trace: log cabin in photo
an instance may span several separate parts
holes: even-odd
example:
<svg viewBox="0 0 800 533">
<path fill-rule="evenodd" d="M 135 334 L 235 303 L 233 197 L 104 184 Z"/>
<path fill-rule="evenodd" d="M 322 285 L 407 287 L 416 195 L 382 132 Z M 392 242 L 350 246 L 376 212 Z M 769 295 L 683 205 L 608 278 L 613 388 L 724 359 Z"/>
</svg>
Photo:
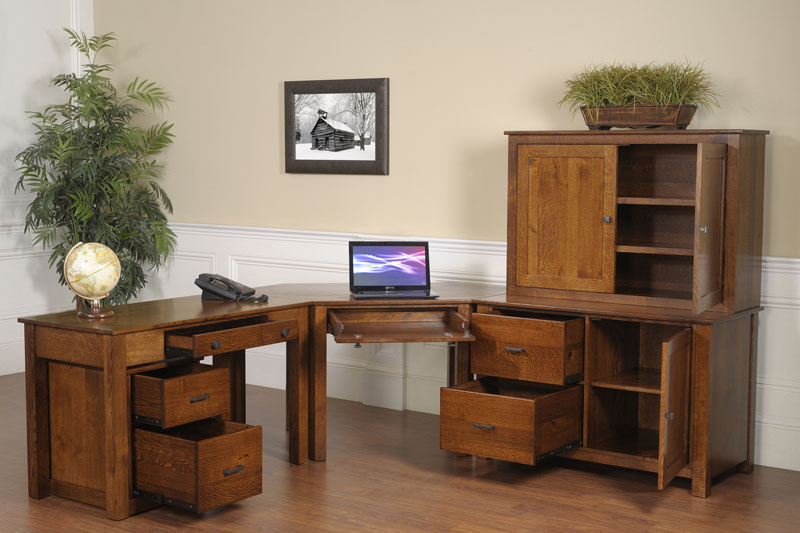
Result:
<svg viewBox="0 0 800 533">
<path fill-rule="evenodd" d="M 312 149 L 318 150 L 337 151 L 351 149 L 355 147 L 355 132 L 345 124 L 327 118 L 327 112 L 321 109 L 318 112 L 319 118 L 311 131 L 312 143 Z"/>
</svg>

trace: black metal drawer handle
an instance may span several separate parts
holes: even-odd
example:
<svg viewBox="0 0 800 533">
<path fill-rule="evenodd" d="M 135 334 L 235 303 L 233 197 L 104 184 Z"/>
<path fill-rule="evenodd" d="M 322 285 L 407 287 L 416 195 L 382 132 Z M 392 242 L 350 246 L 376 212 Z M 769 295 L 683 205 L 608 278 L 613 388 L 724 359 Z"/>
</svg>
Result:
<svg viewBox="0 0 800 533">
<path fill-rule="evenodd" d="M 283 328 L 280 332 L 280 333 L 282 337 L 286 337 L 289 335 L 290 331 L 290 329 L 288 328 Z"/>
<path fill-rule="evenodd" d="M 189 400 L 190 403 L 194 403 L 204 401 L 210 398 L 210 394 L 209 393 L 205 393 L 198 397 L 190 397 Z"/>
<path fill-rule="evenodd" d="M 223 469 L 223 474 L 224 476 L 228 476 L 236 473 L 244 469 L 244 465 L 238 464 L 235 468 L 229 469 Z"/>
<path fill-rule="evenodd" d="M 506 346 L 504 350 L 515 353 L 522 353 L 526 352 L 526 350 L 523 346 L 519 348 Z"/>
<path fill-rule="evenodd" d="M 478 423 L 473 424 L 477 428 L 484 430 L 492 430 L 496 429 L 496 425 L 486 425 Z"/>
<path fill-rule="evenodd" d="M 217 340 L 216 340 L 211 343 L 211 349 L 213 349 L 215 350 L 220 348 L 221 346 L 221 341 Z"/>
</svg>

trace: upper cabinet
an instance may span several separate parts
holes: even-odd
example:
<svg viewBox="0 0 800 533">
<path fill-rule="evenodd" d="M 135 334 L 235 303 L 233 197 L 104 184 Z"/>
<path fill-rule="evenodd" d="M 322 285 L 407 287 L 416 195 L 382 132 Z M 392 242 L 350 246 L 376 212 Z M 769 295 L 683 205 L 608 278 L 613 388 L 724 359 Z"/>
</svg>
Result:
<svg viewBox="0 0 800 533">
<path fill-rule="evenodd" d="M 764 132 L 687 130 L 615 131 L 602 132 L 509 132 L 508 295 L 541 296 L 691 309 L 696 314 L 707 310 L 732 311 L 757 306 L 752 288 L 760 274 Z M 758 194 L 743 199 L 737 194 L 743 187 Z"/>
</svg>

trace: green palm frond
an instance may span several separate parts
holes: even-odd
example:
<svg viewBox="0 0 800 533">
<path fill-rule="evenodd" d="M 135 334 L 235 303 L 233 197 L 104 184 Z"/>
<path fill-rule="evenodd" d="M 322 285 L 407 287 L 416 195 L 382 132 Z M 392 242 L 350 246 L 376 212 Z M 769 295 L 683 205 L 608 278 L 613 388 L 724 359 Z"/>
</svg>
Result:
<svg viewBox="0 0 800 533">
<path fill-rule="evenodd" d="M 65 102 L 46 106 L 43 110 L 28 113 L 35 130 L 35 141 L 17 155 L 18 175 L 15 191 L 26 190 L 35 194 L 26 211 L 25 231 L 33 234 L 33 242 L 50 250 L 49 264 L 57 270 L 60 282 L 64 284 L 62 269 L 65 255 L 75 242 L 100 242 L 112 248 L 120 259 L 122 278 L 109 298 L 111 304 L 124 303 L 136 296 L 146 283 L 148 274 L 160 269 L 177 244 L 175 234 L 169 229 L 164 211 L 172 214 L 173 206 L 167 194 L 158 182 L 163 167 L 153 158 L 173 142 L 172 123 L 160 122 L 148 127 L 133 126 L 132 119 L 147 110 L 161 109 L 168 99 L 165 91 L 151 82 L 137 78 L 129 85 L 125 95 L 120 97 L 108 76 L 113 69 L 110 65 L 95 63 L 96 54 L 114 45 L 115 37 L 112 33 L 91 37 L 66 29 L 71 45 L 87 58 L 81 74 L 61 74 L 52 78 L 51 85 L 62 89 L 67 97 Z"/>
</svg>

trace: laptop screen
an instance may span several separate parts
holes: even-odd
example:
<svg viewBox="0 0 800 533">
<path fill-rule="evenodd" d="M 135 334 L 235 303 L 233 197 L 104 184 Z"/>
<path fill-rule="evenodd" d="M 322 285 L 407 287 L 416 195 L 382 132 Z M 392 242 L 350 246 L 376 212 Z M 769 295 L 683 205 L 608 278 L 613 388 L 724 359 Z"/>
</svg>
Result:
<svg viewBox="0 0 800 533">
<path fill-rule="evenodd" d="M 367 290 L 406 290 L 411 289 L 430 290 L 428 242 L 365 242 L 350 242 L 350 288 L 352 292 Z"/>
</svg>

